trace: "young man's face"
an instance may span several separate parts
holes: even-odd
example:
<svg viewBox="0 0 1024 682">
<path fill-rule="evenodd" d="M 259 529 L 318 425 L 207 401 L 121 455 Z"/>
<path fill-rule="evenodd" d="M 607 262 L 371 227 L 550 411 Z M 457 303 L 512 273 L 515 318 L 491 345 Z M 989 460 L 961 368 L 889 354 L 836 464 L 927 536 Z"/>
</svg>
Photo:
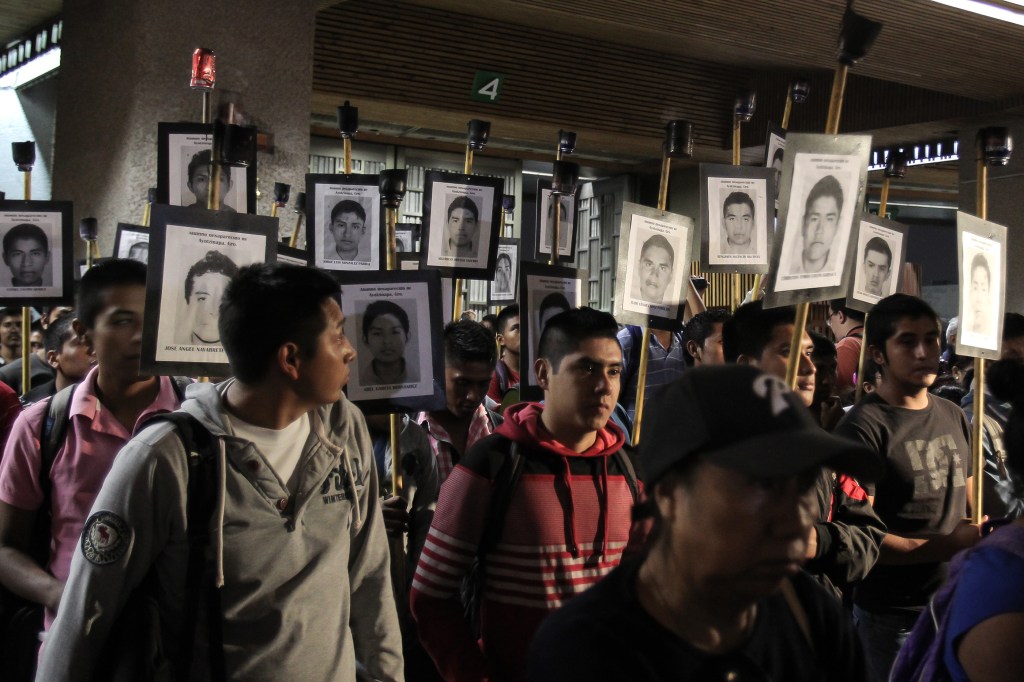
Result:
<svg viewBox="0 0 1024 682">
<path fill-rule="evenodd" d="M 863 272 L 865 279 L 865 288 L 868 293 L 877 296 L 883 296 L 883 287 L 889 278 L 890 270 L 890 265 L 889 258 L 883 253 L 876 251 L 868 250 L 863 261 Z"/>
<path fill-rule="evenodd" d="M 357 213 L 342 211 L 332 220 L 330 228 L 335 241 L 337 253 L 343 258 L 350 260 L 357 256 L 361 241 L 365 233 L 365 222 Z"/>
<path fill-rule="evenodd" d="M 470 248 L 475 242 L 478 231 L 478 220 L 468 208 L 455 208 L 450 214 L 446 227 L 446 235 L 452 247 L 457 248 Z"/>
<path fill-rule="evenodd" d="M 803 256 L 805 260 L 816 261 L 825 258 L 831 247 L 837 228 L 840 211 L 835 197 L 826 195 L 818 198 L 813 202 L 804 217 L 803 226 Z"/>
<path fill-rule="evenodd" d="M 21 340 L 21 330 L 20 317 L 17 315 L 6 315 L 0 319 L 0 344 L 9 348 L 20 348 Z"/>
<path fill-rule="evenodd" d="M 12 283 L 16 286 L 33 286 L 41 284 L 44 269 L 50 258 L 50 254 L 43 243 L 31 238 L 14 239 L 9 250 L 4 251 L 3 258 L 6 265 L 10 268 L 12 276 Z"/>
<path fill-rule="evenodd" d="M 940 352 L 940 344 L 938 327 L 935 321 L 926 316 L 915 318 L 900 318 L 893 333 L 885 342 L 885 355 L 881 354 L 876 347 L 871 347 L 873 359 L 883 369 L 882 376 L 887 387 L 891 386 L 903 395 L 914 395 L 926 390 L 934 383 L 938 372 Z"/>
<path fill-rule="evenodd" d="M 508 282 L 510 280 L 511 264 L 510 260 L 503 258 L 499 258 L 497 262 L 497 267 L 498 279 L 504 278 L 504 282 Z"/>
<path fill-rule="evenodd" d="M 970 299 L 972 306 L 972 310 L 977 313 L 985 310 L 989 304 L 988 300 L 990 287 L 990 279 L 988 270 L 983 267 L 976 267 L 972 269 L 970 288 Z"/>
<path fill-rule="evenodd" d="M 446 408 L 456 419 L 463 419 L 471 417 L 483 401 L 487 393 L 493 373 L 493 366 L 485 362 L 446 362 L 445 375 L 446 397 Z"/>
<path fill-rule="evenodd" d="M 518 315 L 507 320 L 503 331 L 498 335 L 498 339 L 501 343 L 509 352 L 518 354 L 520 351 L 520 319 Z"/>
<path fill-rule="evenodd" d="M 561 361 L 556 371 L 546 359 L 537 359 L 535 367 L 539 383 L 544 390 L 545 411 L 553 410 L 558 423 L 571 425 L 579 435 L 603 429 L 613 411 L 619 394 L 622 365 L 621 347 L 616 339 L 592 338 L 582 342 L 573 353 L 567 354 Z"/>
<path fill-rule="evenodd" d="M 736 247 L 747 247 L 750 243 L 753 227 L 753 213 L 750 206 L 744 202 L 728 204 L 724 211 L 724 222 L 729 244 Z"/>
<path fill-rule="evenodd" d="M 145 302 L 145 286 L 131 284 L 110 287 L 102 293 L 103 304 L 92 329 L 84 330 L 85 340 L 94 353 L 102 372 L 132 380 L 137 379 L 140 373 L 141 344 Z M 76 331 L 82 331 L 76 320 Z"/>
<path fill-rule="evenodd" d="M 95 358 L 90 352 L 89 346 L 84 339 L 73 333 L 61 346 L 59 351 L 48 351 L 47 356 L 47 361 L 49 365 L 62 374 L 70 381 L 74 382 L 82 380 L 95 362 Z"/>
<path fill-rule="evenodd" d="M 230 280 L 228 276 L 222 273 L 214 272 L 208 272 L 194 278 L 192 293 L 188 305 L 192 323 L 192 341 L 197 343 L 210 344 L 220 342 L 220 336 L 218 328 L 219 308 L 224 291 Z"/>
<path fill-rule="evenodd" d="M 761 355 L 750 363 L 764 372 L 784 380 L 791 350 L 794 324 L 783 324 L 774 326 L 769 342 L 762 351 Z M 815 390 L 815 366 L 812 361 L 813 343 L 808 333 L 804 330 L 798 353 L 800 354 L 795 392 L 808 407 L 812 404 Z"/>
<path fill-rule="evenodd" d="M 355 360 L 356 353 L 344 332 L 344 316 L 338 303 L 332 299 L 328 299 L 320 306 L 327 325 L 317 338 L 315 352 L 310 360 L 301 360 L 297 390 L 301 396 L 316 404 L 327 404 L 338 400 L 342 388 L 348 383 L 350 372 L 349 364 Z"/>
<path fill-rule="evenodd" d="M 661 302 L 672 277 L 673 269 L 673 259 L 667 250 L 657 245 L 652 245 L 644 249 L 639 262 L 640 291 L 642 298 L 647 301 L 657 303 Z"/>
<path fill-rule="evenodd" d="M 366 335 L 366 341 L 373 358 L 378 361 L 390 363 L 400 361 L 404 356 L 404 352 L 408 339 L 408 335 L 398 318 L 391 314 L 383 314 L 377 316 L 370 325 Z"/>
<path fill-rule="evenodd" d="M 819 470 L 813 469 L 796 476 L 773 479 L 755 479 L 732 469 L 701 460 L 687 482 L 669 487 L 656 486 L 654 494 L 673 561 L 686 577 L 689 588 L 730 605 L 752 603 L 775 592 L 783 581 L 797 572 L 807 551 L 807 540 L 814 517 L 814 484 Z"/>
<path fill-rule="evenodd" d="M 195 169 L 191 178 L 188 183 L 188 188 L 195 196 L 198 204 L 204 207 L 208 205 L 209 197 L 211 171 L 209 166 L 200 166 Z M 230 168 L 225 166 L 220 166 L 220 173 L 221 178 L 220 191 L 220 203 L 223 207 L 225 195 L 231 190 L 231 175 Z"/>
<path fill-rule="evenodd" d="M 725 363 L 722 331 L 723 323 L 717 322 L 712 324 L 712 330 L 706 337 L 703 344 L 698 346 L 695 342 L 690 342 L 688 342 L 688 349 L 693 357 L 695 366 L 721 365 Z M 693 347 L 689 344 L 693 343 Z"/>
</svg>

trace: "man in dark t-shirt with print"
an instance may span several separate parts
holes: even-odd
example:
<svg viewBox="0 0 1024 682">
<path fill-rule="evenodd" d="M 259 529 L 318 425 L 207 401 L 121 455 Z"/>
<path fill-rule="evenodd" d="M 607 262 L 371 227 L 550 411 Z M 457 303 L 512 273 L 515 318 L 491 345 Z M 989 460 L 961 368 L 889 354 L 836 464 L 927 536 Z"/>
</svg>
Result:
<svg viewBox="0 0 1024 682">
<path fill-rule="evenodd" d="M 913 296 L 898 294 L 882 299 L 870 313 L 866 333 L 867 348 L 883 376 L 878 389 L 851 410 L 834 432 L 863 443 L 883 457 L 887 469 L 876 485 L 865 486 L 876 511 L 889 530 L 882 544 L 878 564 L 854 592 L 854 618 L 865 645 L 873 679 L 886 681 L 893 661 L 920 613 L 945 577 L 946 562 L 957 552 L 975 544 L 980 537 L 979 527 L 966 521 L 970 471 L 970 426 L 962 410 L 955 404 L 929 394 L 928 389 L 937 377 L 940 349 L 938 316 L 926 302 Z"/>
</svg>

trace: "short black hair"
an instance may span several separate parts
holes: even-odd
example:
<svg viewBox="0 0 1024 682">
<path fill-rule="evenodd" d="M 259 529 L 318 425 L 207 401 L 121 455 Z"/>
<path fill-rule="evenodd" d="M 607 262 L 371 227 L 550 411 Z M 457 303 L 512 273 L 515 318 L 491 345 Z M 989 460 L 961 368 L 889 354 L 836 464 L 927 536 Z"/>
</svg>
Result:
<svg viewBox="0 0 1024 682">
<path fill-rule="evenodd" d="M 924 317 L 933 321 L 936 327 L 937 332 L 941 331 L 941 322 L 938 315 L 928 303 L 917 297 L 901 293 L 897 293 L 882 299 L 873 308 L 866 325 L 864 338 L 869 347 L 874 347 L 884 354 L 887 340 L 893 336 L 901 319 L 909 318 L 916 319 Z"/>
<path fill-rule="evenodd" d="M 541 301 L 538 307 L 538 314 L 541 318 L 546 311 L 552 308 L 558 308 L 564 311 L 573 309 L 567 298 L 562 292 L 552 292 L 544 297 Z"/>
<path fill-rule="evenodd" d="M 606 338 L 617 342 L 618 325 L 611 314 L 588 307 L 583 307 L 562 312 L 551 318 L 541 334 L 538 351 L 538 358 L 544 358 L 550 362 L 554 372 L 558 371 L 562 359 L 575 351 L 585 341 L 596 338 Z"/>
<path fill-rule="evenodd" d="M 504 333 L 507 325 L 512 319 L 520 316 L 520 307 L 516 302 L 505 307 L 499 312 L 495 326 L 496 332 L 499 333 Z"/>
<path fill-rule="evenodd" d="M 983 253 L 977 253 L 972 260 L 970 268 L 970 274 L 972 278 L 975 269 L 981 268 L 985 270 L 988 281 L 991 282 L 991 273 L 988 260 Z M 5 251 L 6 249 L 6 237 L 5 239 Z"/>
<path fill-rule="evenodd" d="M 822 359 L 829 357 L 837 357 L 837 351 L 835 343 L 831 339 L 826 336 L 814 331 L 809 331 L 810 337 L 813 343 L 812 360 L 821 358 Z"/>
<path fill-rule="evenodd" d="M 675 256 L 673 247 L 665 236 L 660 234 L 655 234 L 646 240 L 641 247 L 640 257 L 642 258 L 649 248 L 656 247 L 665 250 L 668 254 L 673 265 Z"/>
<path fill-rule="evenodd" d="M 238 275 L 239 270 L 237 265 L 227 256 L 217 251 L 212 250 L 207 252 L 203 258 L 192 265 L 185 278 L 184 295 L 186 303 L 190 301 L 194 286 L 194 280 L 203 275 L 212 273 L 222 274 L 230 279 Z"/>
<path fill-rule="evenodd" d="M 466 196 L 460 196 L 455 198 L 449 206 L 447 210 L 447 219 L 450 219 L 454 210 L 459 209 L 464 209 L 471 212 L 475 221 L 479 221 L 479 209 L 473 200 Z"/>
<path fill-rule="evenodd" d="M 1024 337 L 1024 315 L 1013 312 L 1008 312 L 1004 314 L 1003 332 L 1002 336 L 1003 340 L 1009 340 Z"/>
<path fill-rule="evenodd" d="M 491 331 L 493 337 L 494 332 L 492 331 L 497 329 L 497 315 L 492 313 L 488 313 L 481 318 L 480 324 L 486 326 L 485 322 L 491 324 Z"/>
<path fill-rule="evenodd" d="M 834 313 L 837 312 L 842 312 L 848 317 L 856 321 L 863 322 L 865 318 L 865 314 L 863 312 L 850 308 L 846 306 L 846 299 L 840 298 L 831 300 L 828 303 L 829 310 Z"/>
<path fill-rule="evenodd" d="M 883 254 L 887 257 L 887 267 L 891 266 L 892 262 L 892 252 L 886 240 L 878 236 L 875 236 L 868 240 L 865 246 L 863 254 L 863 258 L 866 259 L 868 252 L 872 251 Z"/>
<path fill-rule="evenodd" d="M 108 289 L 121 286 L 138 286 L 145 287 L 147 268 L 143 263 L 130 259 L 114 258 L 97 263 L 84 274 L 79 284 L 75 307 L 79 319 L 86 328 L 92 329 L 104 304 L 103 296 Z"/>
<path fill-rule="evenodd" d="M 366 217 L 366 213 L 364 207 L 357 201 L 347 199 L 338 202 L 331 210 L 330 219 L 332 223 L 341 213 L 353 213 L 359 216 L 365 225 Z"/>
<path fill-rule="evenodd" d="M 469 320 L 460 320 L 446 324 L 443 333 L 443 339 L 445 359 L 445 363 L 482 362 L 491 365 L 496 364 L 496 348 L 493 335 L 479 323 Z"/>
<path fill-rule="evenodd" d="M 687 341 L 693 341 L 699 346 L 703 347 L 707 339 L 714 331 L 714 324 L 725 324 L 732 316 L 731 310 L 724 307 L 714 307 L 705 310 L 693 316 L 686 324 L 684 328 L 684 336 Z M 688 352 L 683 355 L 688 365 L 693 363 L 693 357 Z"/>
<path fill-rule="evenodd" d="M 59 352 L 65 343 L 75 335 L 72 323 L 75 315 L 73 310 L 63 312 L 54 320 L 49 325 L 45 331 L 44 336 L 44 350 L 48 352 Z"/>
<path fill-rule="evenodd" d="M 317 338 L 326 327 L 327 321 L 322 305 L 329 299 L 340 303 L 338 284 L 327 274 L 314 268 L 281 263 L 246 265 L 228 284 L 220 304 L 218 325 L 221 341 L 233 373 L 241 382 L 255 383 L 265 376 L 274 357 L 283 344 L 290 342 L 297 344 L 301 358 L 307 359 L 316 354 Z"/>
<path fill-rule="evenodd" d="M 787 306 L 765 309 L 762 301 L 758 300 L 740 306 L 729 320 L 723 324 L 723 354 L 727 362 L 734 363 L 742 355 L 754 358 L 759 358 L 770 341 L 774 328 L 781 325 L 795 324 L 796 312 L 794 306 Z"/>
<path fill-rule="evenodd" d="M 188 177 L 188 182 L 192 181 L 195 170 L 201 166 L 208 169 L 212 164 L 212 150 L 208 149 L 204 149 L 193 155 L 187 167 Z"/>
<path fill-rule="evenodd" d="M 723 217 L 727 208 L 731 205 L 747 204 L 750 208 L 752 218 L 755 214 L 755 206 L 752 198 L 746 192 L 738 191 L 733 191 L 728 195 L 723 203 Z"/>
<path fill-rule="evenodd" d="M 512 262 L 511 257 L 507 252 L 502 252 L 497 255 L 496 263 L 499 263 L 503 260 L 507 261 L 510 269 Z"/>
<path fill-rule="evenodd" d="M 383 315 L 392 315 L 398 320 L 407 335 L 410 333 L 410 321 L 407 313 L 402 307 L 390 300 L 378 300 L 369 304 L 365 310 L 362 320 L 362 336 L 365 342 L 368 340 L 368 332 L 373 322 L 379 317 Z"/>
<path fill-rule="evenodd" d="M 49 251 L 49 240 L 45 232 L 40 226 L 29 223 L 22 223 L 14 226 L 7 231 L 2 240 L 3 252 L 6 253 L 12 249 L 15 241 L 28 239 L 38 242 L 43 246 L 45 250 Z"/>
<path fill-rule="evenodd" d="M 844 201 L 842 188 L 838 180 L 832 175 L 826 175 L 818 180 L 812 187 L 805 201 L 805 218 L 814 202 L 823 197 L 830 196 L 834 198 L 837 204 L 838 211 L 842 211 Z"/>
</svg>

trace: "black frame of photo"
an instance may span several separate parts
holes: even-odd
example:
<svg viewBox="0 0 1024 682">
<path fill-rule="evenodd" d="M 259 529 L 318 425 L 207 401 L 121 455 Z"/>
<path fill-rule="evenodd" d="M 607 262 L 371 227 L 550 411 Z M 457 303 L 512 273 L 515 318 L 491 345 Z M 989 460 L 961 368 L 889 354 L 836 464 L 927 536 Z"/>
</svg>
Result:
<svg viewBox="0 0 1024 682">
<path fill-rule="evenodd" d="M 454 278 L 485 280 L 493 279 L 498 243 L 501 231 L 501 202 L 503 197 L 504 179 L 499 177 L 466 174 L 435 170 L 428 170 L 425 174 L 423 194 L 423 214 L 422 218 L 420 256 L 422 269 L 434 269 L 440 271 L 444 276 Z M 481 267 L 429 265 L 431 239 L 437 236 L 431 234 L 439 229 L 443 231 L 446 220 L 434 224 L 433 185 L 437 182 L 492 189 L 490 220 L 489 228 L 490 232 L 486 263 Z"/>
<path fill-rule="evenodd" d="M 120 251 L 125 234 L 125 232 L 133 232 L 143 234 L 151 237 L 150 227 L 146 226 L 120 222 L 117 225 L 111 258 L 117 258 Z"/>
<path fill-rule="evenodd" d="M 499 254 L 502 246 L 513 246 L 515 249 L 515 258 L 512 259 L 512 285 L 508 296 L 504 296 L 500 298 L 495 298 L 493 290 L 497 271 L 497 255 L 495 265 L 495 277 L 487 283 L 488 301 L 488 305 L 493 306 L 506 306 L 516 302 L 519 288 L 518 287 L 522 245 L 519 239 L 502 237 L 498 239 Z"/>
<path fill-rule="evenodd" d="M 902 224 L 876 215 L 864 213 L 860 216 L 855 225 L 848 256 L 849 262 L 847 267 L 851 273 L 849 280 L 849 287 L 846 299 L 846 307 L 869 314 L 875 303 L 857 297 L 855 288 L 856 282 L 856 271 L 861 259 L 859 243 L 864 222 L 901 234 L 900 252 L 892 254 L 892 262 L 890 266 L 890 277 L 895 278 L 894 292 L 900 292 L 903 283 L 909 228 Z"/>
<path fill-rule="evenodd" d="M 170 205 L 170 139 L 171 135 L 192 134 L 202 134 L 211 136 L 211 150 L 214 130 L 214 124 L 193 123 L 185 122 L 159 122 L 158 127 L 157 175 L 157 186 L 156 203 Z M 246 209 L 244 213 L 251 214 L 257 214 L 257 155 L 255 149 L 246 169 Z"/>
<path fill-rule="evenodd" d="M 776 193 L 775 173 L 772 169 L 754 166 L 739 166 L 719 164 L 700 164 L 700 244 L 700 267 L 702 272 L 719 273 L 763 274 L 769 271 L 773 246 L 775 217 L 774 197 Z M 762 212 L 764 216 L 766 233 L 766 248 L 763 262 L 749 264 L 710 264 L 710 213 L 712 206 L 710 199 L 708 184 L 711 179 L 763 180 L 765 184 L 765 200 Z M 761 207 L 755 206 L 755 212 Z"/>
<path fill-rule="evenodd" d="M 534 256 L 538 262 L 550 262 L 551 254 L 541 252 L 541 238 L 544 207 L 542 199 L 544 190 L 550 191 L 552 182 L 550 177 L 538 177 L 535 197 L 535 205 Z M 559 255 L 556 263 L 570 265 L 574 263 L 577 253 L 578 227 L 577 223 L 578 207 L 578 195 L 570 195 L 573 208 L 570 224 L 571 230 L 571 235 L 569 243 L 570 251 L 568 255 Z"/>
<path fill-rule="evenodd" d="M 306 209 L 305 216 L 306 246 L 308 253 L 308 264 L 330 272 L 374 272 L 385 269 L 386 247 L 386 230 L 385 211 L 379 197 L 380 179 L 379 174 L 307 174 L 305 187 Z M 376 206 L 378 218 L 376 241 L 372 235 L 368 235 L 371 251 L 375 246 L 378 263 L 378 268 L 372 269 L 372 259 L 371 266 L 354 269 L 328 267 L 317 262 L 317 248 L 321 240 L 318 230 L 322 225 L 324 217 L 316 204 L 316 188 L 320 185 L 346 185 L 371 188 L 377 192 L 377 201 Z"/>
<path fill-rule="evenodd" d="M 73 203 L 68 201 L 32 200 L 0 200 L 0 212 L 5 213 L 37 212 L 60 213 L 61 262 L 52 266 L 52 273 L 61 272 L 60 296 L 10 296 L 0 297 L 0 307 L 26 307 L 55 306 L 69 304 L 74 300 L 75 285 L 77 269 L 75 263 L 75 245 L 74 241 L 77 236 L 73 223 Z M 51 259 L 53 249 L 51 244 Z"/>
</svg>

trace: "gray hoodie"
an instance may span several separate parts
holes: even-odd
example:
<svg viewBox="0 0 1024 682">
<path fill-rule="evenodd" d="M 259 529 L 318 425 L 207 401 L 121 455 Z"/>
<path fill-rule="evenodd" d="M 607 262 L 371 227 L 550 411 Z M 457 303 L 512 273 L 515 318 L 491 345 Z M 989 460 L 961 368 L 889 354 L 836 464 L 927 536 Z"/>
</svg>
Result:
<svg viewBox="0 0 1024 682">
<path fill-rule="evenodd" d="M 226 677 L 241 680 L 355 680 L 357 659 L 360 663 L 360 678 L 402 680 L 401 639 L 390 582 L 388 546 L 379 505 L 377 476 L 364 417 L 345 397 L 310 414 L 311 431 L 296 469 L 296 495 L 290 493 L 253 444 L 230 434 L 220 398 L 229 383 L 190 385 L 182 408 L 205 425 L 220 443 L 220 495 L 212 517 L 210 554 L 220 576 Z M 168 632 L 176 632 L 185 602 L 187 463 L 184 449 L 172 425 L 164 423 L 144 428 L 118 455 L 97 499 L 75 555 L 59 612 L 45 643 L 37 679 L 50 681 L 103 678 L 103 661 L 97 660 L 117 613 L 154 564 L 158 567 L 160 603 Z"/>
</svg>

